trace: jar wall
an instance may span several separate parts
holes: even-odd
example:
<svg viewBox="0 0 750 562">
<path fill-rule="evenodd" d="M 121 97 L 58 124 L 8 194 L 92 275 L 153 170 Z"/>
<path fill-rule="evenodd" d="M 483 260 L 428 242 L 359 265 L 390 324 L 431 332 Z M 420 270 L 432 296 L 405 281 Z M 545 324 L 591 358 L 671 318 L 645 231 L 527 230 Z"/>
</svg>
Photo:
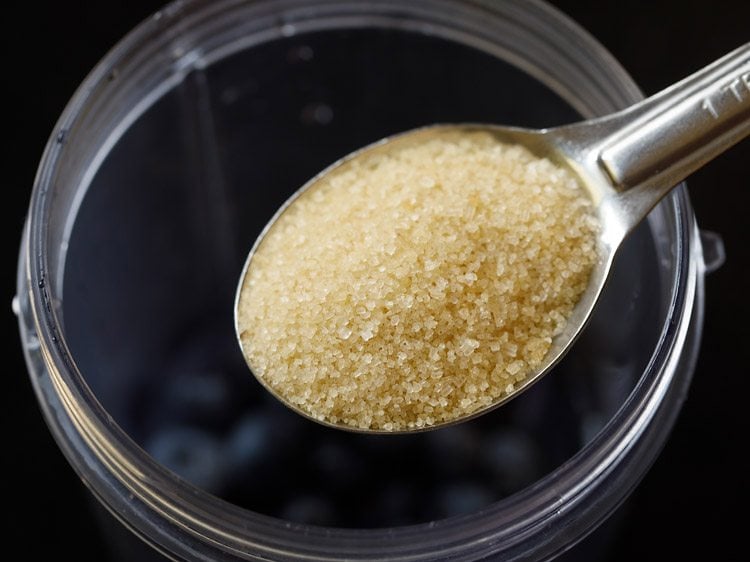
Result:
<svg viewBox="0 0 750 562">
<path fill-rule="evenodd" d="M 128 125 L 92 170 L 86 196 L 67 208 L 76 218 L 64 250 L 51 287 L 62 290 L 56 309 L 69 354 L 95 398 L 140 447 L 197 486 L 256 512 L 306 523 L 375 528 L 428 522 L 489 507 L 570 461 L 622 407 L 652 355 L 674 302 L 671 292 L 684 259 L 700 259 L 696 252 L 669 262 L 679 244 L 675 239 L 690 233 L 689 212 L 677 196 L 632 237 L 619 258 L 615 276 L 596 319 L 574 353 L 524 400 L 457 430 L 362 444 L 363 439 L 313 427 L 268 403 L 247 374 L 235 348 L 228 314 L 244 252 L 275 206 L 309 176 L 345 152 L 391 132 L 436 121 L 490 121 L 536 126 L 571 122 L 588 103 L 587 99 L 564 100 L 536 80 L 472 47 L 461 47 L 429 34 L 389 29 L 379 25 L 292 34 L 283 25 L 273 41 L 184 72 L 163 97 Z M 373 488 L 372 465 L 326 474 L 326 464 L 338 471 L 355 457 L 401 459 L 405 450 L 412 454 L 411 473 L 389 472 L 391 483 L 412 490 L 420 482 L 424 496 L 407 503 L 423 508 L 385 511 L 387 516 L 351 523 L 357 506 L 342 507 L 351 490 L 332 502 L 333 488 L 320 497 L 321 481 L 351 479 L 352 490 Z M 332 458 L 287 474 L 276 488 L 262 489 L 245 486 L 274 471 L 280 459 L 299 469 L 299 458 L 327 448 Z M 296 439 L 261 461 L 232 450 L 232 442 L 248 443 L 249 435 L 279 443 L 269 425 Z M 436 467 L 434 452 L 454 446 L 459 467 Z M 527 451 L 519 462 L 533 468 L 515 475 L 503 452 Z M 387 69 L 399 79 L 372 82 L 372 68 Z M 244 457 L 238 466 L 217 466 L 214 461 L 223 455 Z M 48 226 L 65 234 L 73 217 L 58 210 L 61 224 Z M 341 83 L 339 69 L 353 68 L 361 73 Z M 478 450 L 492 450 L 500 459 L 478 459 Z M 604 98 L 592 97 L 589 113 L 596 114 Z M 394 70 L 391 50 L 404 56 Z M 314 501 L 300 507 L 294 500 L 308 496 Z M 465 90 L 466 83 L 482 83 L 482 89 Z M 291 480 L 299 482 L 299 490 L 282 486 Z M 310 444 L 310 450 L 297 448 L 300 441 Z M 239 484 L 227 484 L 230 473 Z M 452 55 L 435 56 L 443 48 Z M 613 110 L 622 100 L 611 98 Z M 658 294 L 644 288 L 660 286 Z M 493 487 L 478 485 L 491 479 Z"/>
</svg>

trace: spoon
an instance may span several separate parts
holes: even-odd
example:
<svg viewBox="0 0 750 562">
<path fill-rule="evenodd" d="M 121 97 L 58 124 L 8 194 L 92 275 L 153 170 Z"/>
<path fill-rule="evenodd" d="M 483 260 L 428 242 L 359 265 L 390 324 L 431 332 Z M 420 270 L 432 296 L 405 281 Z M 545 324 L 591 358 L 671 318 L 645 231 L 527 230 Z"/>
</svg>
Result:
<svg viewBox="0 0 750 562">
<path fill-rule="evenodd" d="M 428 140 L 440 130 L 487 131 L 505 143 L 522 145 L 536 155 L 547 158 L 571 170 L 591 197 L 600 226 L 598 237 L 598 261 L 593 267 L 587 287 L 572 311 L 562 332 L 555 336 L 542 363 L 510 392 L 468 415 L 426 426 L 394 430 L 362 428 L 313 417 L 273 389 L 260 376 L 256 378 L 280 401 L 304 416 L 329 426 L 366 433 L 404 433 L 442 427 L 474 418 L 516 397 L 550 371 L 569 350 L 587 323 L 605 286 L 616 252 L 628 234 L 645 218 L 652 208 L 686 177 L 750 134 L 750 42 L 661 92 L 621 111 L 607 116 L 560 127 L 538 130 L 503 127 L 495 125 L 433 125 L 389 137 L 348 155 L 320 173 L 299 189 L 274 215 L 259 236 L 249 254 L 239 281 L 235 303 L 235 327 L 240 347 L 242 342 L 238 310 L 247 278 L 254 265 L 253 258 L 266 237 L 273 231 L 279 217 L 293 207 L 300 195 L 316 188 L 322 180 L 343 164 L 384 150 L 396 143 L 418 143 Z"/>
</svg>

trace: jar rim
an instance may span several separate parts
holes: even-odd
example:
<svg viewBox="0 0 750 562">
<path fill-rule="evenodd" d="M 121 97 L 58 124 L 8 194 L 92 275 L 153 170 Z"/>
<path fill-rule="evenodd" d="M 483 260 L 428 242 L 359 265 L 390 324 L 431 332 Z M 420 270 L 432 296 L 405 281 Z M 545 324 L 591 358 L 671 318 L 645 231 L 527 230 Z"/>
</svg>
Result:
<svg viewBox="0 0 750 562">
<path fill-rule="evenodd" d="M 62 289 L 50 277 L 49 211 L 61 188 L 55 182 L 64 163 L 65 136 L 75 130 L 117 68 L 132 65 L 170 48 L 172 78 L 155 91 L 150 103 L 180 79 L 175 65 L 205 64 L 206 60 L 187 51 L 175 54 L 175 38 L 200 29 L 209 30 L 215 18 L 222 18 L 244 4 L 239 0 L 212 2 L 204 0 L 176 1 L 133 30 L 105 56 L 84 81 L 64 111 L 45 150 L 35 182 L 19 272 L 19 290 L 29 293 L 33 323 L 51 385 L 40 393 L 59 404 L 55 414 L 44 413 L 65 453 L 100 499 L 130 527 L 153 545 L 173 545 L 174 551 L 219 553 L 228 560 L 255 552 L 318 560 L 351 558 L 354 548 L 373 556 L 391 556 L 400 560 L 429 559 L 414 550 L 415 542 L 441 553 L 485 552 L 494 543 L 504 541 L 509 552 L 520 552 L 528 539 L 595 491 L 625 455 L 637 454 L 634 443 L 656 416 L 666 399 L 678 405 L 684 388 L 674 389 L 675 357 L 680 355 L 696 301 L 701 301 L 699 245 L 686 189 L 676 189 L 660 206 L 674 216 L 676 260 L 668 313 L 651 360 L 628 399 L 595 438 L 564 463 L 531 486 L 474 514 L 406 527 L 383 529 L 334 529 L 288 523 L 235 506 L 182 481 L 151 458 L 111 418 L 88 387 L 66 345 L 63 326 L 56 305 Z M 295 25 L 297 33 L 321 18 L 308 10 L 313 5 L 328 17 L 338 12 L 342 22 L 393 22 L 395 17 L 430 23 L 430 32 L 442 37 L 467 40 L 466 29 L 480 24 L 487 31 L 500 16 L 523 26 L 518 33 L 535 34 L 547 53 L 568 57 L 580 63 L 576 72 L 585 72 L 601 91 L 590 104 L 584 106 L 571 86 L 546 74 L 546 67 L 534 64 L 504 47 L 505 58 L 548 84 L 583 114 L 617 109 L 642 98 L 637 86 L 611 55 L 583 29 L 553 7 L 540 0 L 511 0 L 501 3 L 484 0 L 420 0 L 407 4 L 393 0 L 375 2 L 286 0 L 249 2 L 262 22 L 284 7 L 286 18 L 281 28 L 273 22 L 273 34 L 286 34 L 283 25 Z M 476 47 L 488 48 L 489 36 L 480 34 L 470 36 Z M 621 482 L 622 489 L 634 486 L 641 476 L 635 474 Z M 258 41 L 271 36 L 269 29 L 258 31 Z M 299 544 L 300 531 L 315 544 Z M 456 14 L 464 18 L 459 34 Z M 97 466 L 93 475 L 83 465 Z M 60 415 L 71 422 L 62 428 Z M 73 444 L 71 431 L 79 437 Z"/>
</svg>

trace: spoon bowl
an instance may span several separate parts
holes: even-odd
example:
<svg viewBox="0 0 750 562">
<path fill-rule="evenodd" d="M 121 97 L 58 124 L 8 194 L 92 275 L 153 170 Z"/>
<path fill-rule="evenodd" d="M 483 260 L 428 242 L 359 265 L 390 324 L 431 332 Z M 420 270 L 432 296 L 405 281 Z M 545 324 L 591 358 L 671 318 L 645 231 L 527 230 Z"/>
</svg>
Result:
<svg viewBox="0 0 750 562">
<path fill-rule="evenodd" d="M 508 393 L 468 415 L 427 426 L 394 430 L 361 428 L 314 417 L 288 400 L 259 377 L 259 381 L 284 404 L 306 417 L 332 427 L 366 433 L 405 433 L 442 427 L 471 419 L 503 404 L 519 395 L 551 370 L 570 349 L 586 325 L 606 284 L 617 251 L 626 237 L 662 198 L 690 174 L 750 134 L 750 44 L 746 44 L 667 89 L 622 111 L 605 117 L 550 129 L 533 130 L 486 124 L 434 125 L 388 137 L 342 158 L 306 183 L 272 217 L 253 245 L 240 278 L 235 303 L 235 326 L 239 342 L 242 347 L 238 310 L 246 278 L 253 265 L 257 250 L 275 226 L 280 216 L 292 208 L 299 197 L 320 185 L 322 180 L 345 163 L 391 149 L 397 145 L 420 144 L 447 130 L 461 133 L 486 132 L 505 144 L 523 146 L 536 156 L 548 159 L 573 173 L 590 198 L 600 225 L 597 237 L 597 260 L 592 269 L 588 284 L 570 314 L 562 331 L 554 337 L 541 365 L 530 373 Z"/>
</svg>

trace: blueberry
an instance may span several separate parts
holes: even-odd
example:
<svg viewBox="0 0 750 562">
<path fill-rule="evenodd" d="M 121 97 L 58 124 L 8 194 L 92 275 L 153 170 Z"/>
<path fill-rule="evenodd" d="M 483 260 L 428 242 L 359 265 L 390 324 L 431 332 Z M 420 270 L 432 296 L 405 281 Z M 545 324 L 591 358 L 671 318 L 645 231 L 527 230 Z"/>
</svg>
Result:
<svg viewBox="0 0 750 562">
<path fill-rule="evenodd" d="M 413 487 L 403 482 L 391 482 L 385 484 L 377 492 L 373 507 L 373 511 L 372 515 L 375 520 L 374 525 L 380 527 L 406 525 L 415 523 L 414 515 L 416 499 L 416 493 Z"/>
<path fill-rule="evenodd" d="M 217 493 L 220 488 L 223 476 L 223 463 L 221 446 L 216 437 L 203 430 L 186 426 L 179 426 L 160 431 L 153 436 L 146 445 L 146 450 L 161 464 L 189 482 L 212 493 Z"/>
<path fill-rule="evenodd" d="M 340 443 L 333 440 L 324 440 L 312 452 L 311 460 L 312 466 L 319 474 L 324 486 L 331 488 L 335 491 L 341 492 L 343 488 L 352 488 L 358 484 L 362 485 L 366 469 L 362 460 L 352 448 L 347 446 L 346 442 Z"/>
<path fill-rule="evenodd" d="M 311 495 L 302 495 L 289 500 L 283 508 L 280 515 L 282 518 L 295 523 L 300 523 L 324 526 L 334 525 L 336 521 L 335 511 L 329 502 L 319 496 Z"/>
<path fill-rule="evenodd" d="M 535 442 L 526 432 L 510 429 L 498 430 L 487 436 L 482 449 L 482 461 L 487 470 L 494 474 L 497 488 L 504 494 L 511 494 L 534 481 L 540 476 L 543 469 L 540 462 L 541 458 L 540 452 Z"/>
<path fill-rule="evenodd" d="M 184 371 L 175 373 L 169 377 L 163 390 L 164 398 L 163 406 L 172 409 L 182 417 L 189 419 L 219 417 L 226 411 L 226 405 L 230 399 L 230 391 L 222 374 L 214 371 Z"/>
<path fill-rule="evenodd" d="M 470 514 L 490 505 L 494 498 L 489 489 L 476 483 L 467 481 L 448 484 L 438 491 L 435 503 L 437 514 L 441 517 L 447 517 Z"/>
<path fill-rule="evenodd" d="M 453 474 L 470 470 L 475 464 L 481 449 L 481 441 L 480 436 L 470 423 L 465 423 L 437 430 L 429 434 L 429 449 L 434 462 L 434 468 L 444 474 Z"/>
<path fill-rule="evenodd" d="M 274 448 L 272 421 L 271 417 L 264 411 L 256 411 L 247 414 L 240 418 L 233 428 L 225 441 L 224 448 L 228 463 L 233 471 L 250 469 L 262 463 L 265 457 L 269 456 Z"/>
</svg>

